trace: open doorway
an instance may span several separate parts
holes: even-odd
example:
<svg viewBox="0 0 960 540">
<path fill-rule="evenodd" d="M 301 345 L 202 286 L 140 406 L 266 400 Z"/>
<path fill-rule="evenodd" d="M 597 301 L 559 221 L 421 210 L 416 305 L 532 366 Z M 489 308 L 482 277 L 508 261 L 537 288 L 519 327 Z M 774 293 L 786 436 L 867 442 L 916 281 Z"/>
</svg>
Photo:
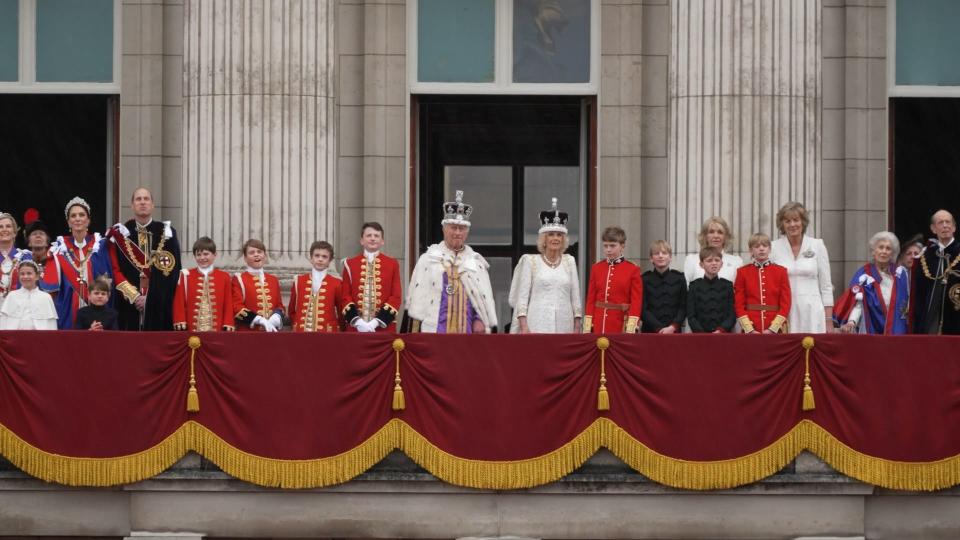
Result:
<svg viewBox="0 0 960 540">
<path fill-rule="evenodd" d="M 415 114 L 417 125 L 417 238 L 418 254 L 441 239 L 442 204 L 453 199 L 455 191 L 464 190 L 464 201 L 474 206 L 469 244 L 491 264 L 490 272 L 501 328 L 510 321 L 510 308 L 507 299 L 514 268 L 523 254 L 536 252 L 539 211 L 550 209 L 551 197 L 557 197 L 559 209 L 569 213 L 569 252 L 577 261 L 582 282 L 589 253 L 591 201 L 590 176 L 591 98 L 559 96 L 418 96 Z"/>
<path fill-rule="evenodd" d="M 24 211 L 35 207 L 54 236 L 67 232 L 63 206 L 74 196 L 81 196 L 92 205 L 91 231 L 103 232 L 113 218 L 113 189 L 115 185 L 116 155 L 116 97 L 104 95 L 62 95 L 4 94 L 0 97 L 0 143 L 0 177 L 5 188 L 0 201 L 0 210 L 13 214 L 22 227 Z"/>
</svg>

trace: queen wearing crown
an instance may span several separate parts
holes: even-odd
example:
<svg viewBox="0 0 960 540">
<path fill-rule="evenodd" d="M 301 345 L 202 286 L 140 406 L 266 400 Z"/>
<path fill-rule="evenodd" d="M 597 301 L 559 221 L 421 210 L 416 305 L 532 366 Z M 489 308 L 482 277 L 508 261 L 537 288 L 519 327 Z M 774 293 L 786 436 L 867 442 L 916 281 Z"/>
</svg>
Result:
<svg viewBox="0 0 960 540">
<path fill-rule="evenodd" d="M 581 332 L 582 309 L 577 268 L 574 258 L 565 252 L 568 246 L 568 232 L 567 228 L 568 214 L 557 209 L 557 198 L 552 198 L 552 209 L 540 213 L 540 225 L 537 244 L 539 254 L 523 255 L 514 271 L 509 297 L 510 306 L 514 309 L 509 333 L 577 333 Z"/>
<path fill-rule="evenodd" d="M 455 201 L 443 204 L 444 217 L 442 221 L 443 241 L 430 246 L 425 253 L 420 256 L 414 269 L 408 289 L 407 304 L 407 313 L 410 319 L 410 330 L 416 332 L 439 333 L 489 333 L 497 326 L 496 312 L 487 261 L 466 244 L 470 229 L 470 218 L 472 206 L 463 202 L 463 191 L 457 191 Z"/>
</svg>

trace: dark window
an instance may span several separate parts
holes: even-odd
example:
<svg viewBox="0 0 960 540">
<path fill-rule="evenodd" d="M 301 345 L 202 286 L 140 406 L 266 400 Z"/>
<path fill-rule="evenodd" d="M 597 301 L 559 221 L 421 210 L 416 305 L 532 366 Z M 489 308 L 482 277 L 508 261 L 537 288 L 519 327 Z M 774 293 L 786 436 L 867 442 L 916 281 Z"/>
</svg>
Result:
<svg viewBox="0 0 960 540">
<path fill-rule="evenodd" d="M 549 209 L 552 197 L 558 197 L 560 210 L 570 213 L 568 252 L 577 258 L 583 280 L 583 256 L 586 252 L 581 233 L 586 223 L 586 153 L 583 98 L 575 97 L 531 97 L 419 96 L 419 183 L 419 253 L 431 244 L 442 241 L 442 202 L 453 200 L 455 190 L 465 191 L 464 201 L 475 206 L 468 243 L 491 263 L 491 273 L 501 327 L 509 322 L 510 310 L 507 300 L 513 270 L 521 255 L 536 252 L 539 210 Z"/>
</svg>

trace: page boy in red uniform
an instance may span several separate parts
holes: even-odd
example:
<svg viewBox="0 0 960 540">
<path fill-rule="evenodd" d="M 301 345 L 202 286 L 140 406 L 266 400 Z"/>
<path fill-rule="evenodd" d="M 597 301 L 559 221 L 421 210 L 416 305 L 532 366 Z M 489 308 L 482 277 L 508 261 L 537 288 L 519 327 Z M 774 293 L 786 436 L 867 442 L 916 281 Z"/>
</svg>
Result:
<svg viewBox="0 0 960 540">
<path fill-rule="evenodd" d="M 608 334 L 606 333 L 635 333 L 638 329 L 642 305 L 642 282 L 640 268 L 622 257 L 626 239 L 625 231 L 618 227 L 607 227 L 602 234 L 602 242 L 605 259 L 594 264 L 590 272 L 586 302 L 584 308 L 583 333 Z"/>
<path fill-rule="evenodd" d="M 753 261 L 738 269 L 735 284 L 735 307 L 737 318 L 744 333 L 787 333 L 787 319 L 791 304 L 791 290 L 786 268 L 773 263 L 769 259 L 771 244 L 770 238 L 766 234 L 758 233 L 751 236 L 748 243 Z"/>
<path fill-rule="evenodd" d="M 257 239 L 249 239 L 244 244 L 242 249 L 247 268 L 242 272 L 235 273 L 232 280 L 233 310 L 237 331 L 258 331 L 275 332 L 281 329 L 283 325 L 282 315 L 283 311 L 279 280 L 274 276 L 264 272 L 263 268 L 267 258 L 267 249 L 263 242 Z"/>
<path fill-rule="evenodd" d="M 289 309 L 293 330 L 300 332 L 337 332 L 341 330 L 341 312 L 345 306 L 341 279 L 328 273 L 328 267 L 335 254 L 332 245 L 325 241 L 316 241 L 310 247 L 311 272 L 299 275 L 295 278 L 291 291 Z"/>
<path fill-rule="evenodd" d="M 208 237 L 201 237 L 193 244 L 193 254 L 197 264 L 196 269 L 182 269 L 174 298 L 173 313 L 174 330 L 186 330 L 192 332 L 215 331 L 234 331 L 232 287 L 230 274 L 214 267 L 217 251 L 216 244 Z"/>
<path fill-rule="evenodd" d="M 396 332 L 396 317 L 402 297 L 401 290 L 400 270 L 398 261 L 383 254 L 381 250 L 385 242 L 383 228 L 378 222 L 363 223 L 360 242 L 364 252 L 343 261 L 343 280 L 344 296 L 347 303 L 344 321 L 349 331 L 370 332 L 382 331 L 389 332 Z"/>
</svg>

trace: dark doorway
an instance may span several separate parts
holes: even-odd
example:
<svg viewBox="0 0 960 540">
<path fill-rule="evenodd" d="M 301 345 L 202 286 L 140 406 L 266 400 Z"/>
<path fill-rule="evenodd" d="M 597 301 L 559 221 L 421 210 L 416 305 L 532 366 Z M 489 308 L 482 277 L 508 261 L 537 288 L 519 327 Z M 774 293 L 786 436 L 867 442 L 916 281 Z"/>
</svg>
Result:
<svg viewBox="0 0 960 540">
<path fill-rule="evenodd" d="M 893 140 L 893 197 L 892 206 L 894 232 L 903 240 L 921 232 L 926 238 L 931 236 L 929 225 L 930 216 L 938 209 L 946 209 L 960 217 L 960 116 L 960 98 L 893 98 L 891 102 L 891 129 Z"/>
<path fill-rule="evenodd" d="M 559 198 L 559 209 L 570 214 L 568 252 L 578 260 L 582 280 L 588 217 L 586 165 L 589 161 L 586 124 L 588 102 L 581 97 L 453 96 L 419 96 L 418 101 L 418 246 L 421 253 L 431 244 L 441 241 L 442 203 L 453 199 L 456 189 L 465 191 L 464 201 L 474 206 L 469 244 L 486 258 L 491 266 L 491 276 L 502 328 L 509 320 L 510 310 L 507 299 L 513 270 L 522 254 L 536 252 L 539 211 L 549 209 L 552 196 Z"/>
<path fill-rule="evenodd" d="M 81 196 L 89 202 L 92 208 L 90 231 L 103 232 L 112 216 L 108 187 L 113 185 L 114 113 L 113 97 L 102 95 L 34 95 L 0 94 L 0 173 L 5 189 L 0 202 L 0 210 L 12 213 L 22 227 L 23 213 L 29 208 L 36 208 L 54 236 L 67 232 L 63 206 L 75 196 Z"/>
</svg>

